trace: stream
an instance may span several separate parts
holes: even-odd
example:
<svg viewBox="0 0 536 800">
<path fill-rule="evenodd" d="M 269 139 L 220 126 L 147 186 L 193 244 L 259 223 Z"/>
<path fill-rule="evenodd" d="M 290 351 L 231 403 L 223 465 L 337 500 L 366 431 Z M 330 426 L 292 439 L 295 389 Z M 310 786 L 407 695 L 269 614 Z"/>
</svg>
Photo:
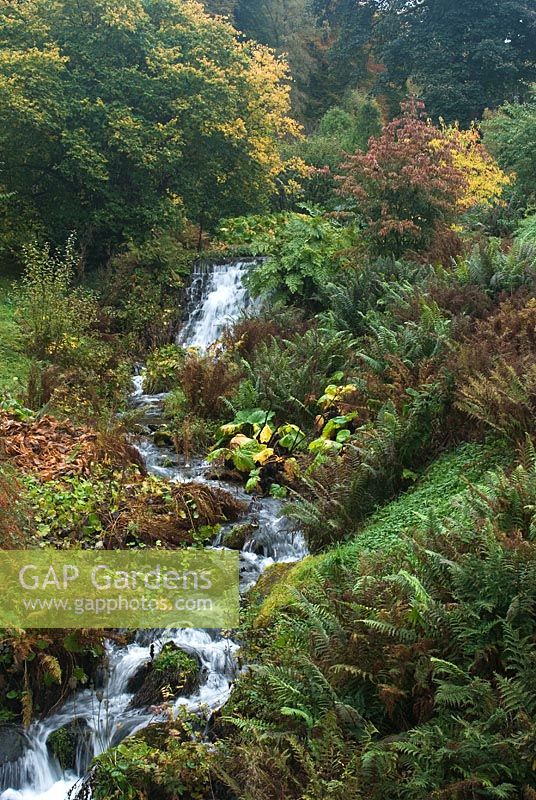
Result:
<svg viewBox="0 0 536 800">
<path fill-rule="evenodd" d="M 235 656 L 239 645 L 218 630 L 194 629 L 138 631 L 133 641 L 125 647 L 109 641 L 106 645 L 106 666 L 102 688 L 77 690 L 59 709 L 45 719 L 34 722 L 28 731 L 23 755 L 17 760 L 0 765 L 0 800 L 64 800 L 70 795 L 76 797 L 75 785 L 82 780 L 92 758 L 158 719 L 149 710 L 130 707 L 133 693 L 128 690 L 130 679 L 169 641 L 197 657 L 201 665 L 202 678 L 198 689 L 191 695 L 176 697 L 173 708 L 182 706 L 207 718 L 228 699 L 238 669 Z M 144 395 L 142 372 L 134 378 L 131 405 L 139 409 L 147 427 L 147 435 L 139 438 L 136 444 L 149 472 L 171 481 L 199 481 L 221 486 L 250 505 L 237 524 L 254 522 L 257 528 L 240 556 L 240 591 L 247 591 L 270 564 L 283 561 L 296 561 L 307 555 L 303 537 L 282 514 L 280 501 L 269 498 L 252 498 L 235 485 L 209 480 L 209 464 L 199 459 L 187 465 L 172 449 L 155 446 L 150 435 L 151 427 L 157 428 L 166 394 Z M 242 281 L 253 262 L 235 261 L 212 266 L 202 265 L 194 270 L 187 300 L 187 319 L 176 339 L 181 345 L 205 350 L 218 339 L 226 325 L 245 311 L 255 310 Z M 64 773 L 46 745 L 51 734 L 75 720 L 83 725 L 84 735 L 80 737 L 76 760 L 76 771 Z M 221 533 L 213 545 L 220 546 Z"/>
</svg>

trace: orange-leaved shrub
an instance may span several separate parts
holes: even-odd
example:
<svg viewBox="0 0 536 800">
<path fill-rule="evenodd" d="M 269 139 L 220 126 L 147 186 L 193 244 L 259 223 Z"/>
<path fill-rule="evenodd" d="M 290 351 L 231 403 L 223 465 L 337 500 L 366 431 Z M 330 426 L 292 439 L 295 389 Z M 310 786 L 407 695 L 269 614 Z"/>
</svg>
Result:
<svg viewBox="0 0 536 800">
<path fill-rule="evenodd" d="M 412 101 L 402 104 L 402 115 L 385 125 L 380 135 L 370 138 L 368 152 L 356 151 L 342 166 L 343 173 L 338 177 L 340 194 L 356 202 L 368 225 L 365 235 L 375 253 L 400 256 L 405 253 L 443 250 L 447 252 L 456 250 L 456 238 L 452 227 L 460 212 L 459 203 L 468 184 L 463 172 L 455 163 L 453 152 L 455 146 L 451 138 L 424 117 L 424 104 Z"/>
</svg>

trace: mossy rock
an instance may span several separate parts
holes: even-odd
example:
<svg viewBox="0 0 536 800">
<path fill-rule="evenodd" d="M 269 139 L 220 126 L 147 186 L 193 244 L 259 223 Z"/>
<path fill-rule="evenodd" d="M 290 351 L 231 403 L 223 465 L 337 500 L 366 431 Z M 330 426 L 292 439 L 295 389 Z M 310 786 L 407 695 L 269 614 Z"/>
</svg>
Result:
<svg viewBox="0 0 536 800">
<path fill-rule="evenodd" d="M 256 628 L 264 628 L 272 624 L 279 613 L 294 600 L 293 589 L 298 589 L 315 579 L 315 568 L 319 557 L 313 556 L 308 556 L 299 563 L 287 562 L 273 564 L 261 575 L 257 583 L 251 591 L 251 602 L 259 604 L 258 609 L 252 621 L 252 626 Z"/>
<path fill-rule="evenodd" d="M 82 718 L 76 718 L 64 726 L 51 733 L 47 740 L 47 747 L 49 751 L 56 759 L 63 771 L 70 770 L 79 774 L 86 771 L 93 756 L 92 739 L 91 731 L 87 722 Z"/>
<path fill-rule="evenodd" d="M 152 661 L 145 664 L 133 675 L 128 685 L 129 691 L 134 691 L 134 695 L 131 701 L 131 706 L 139 708 L 155 705 L 159 705 L 168 697 L 192 694 L 200 684 L 200 664 L 197 658 L 187 653 L 172 642 L 167 642 L 159 653 Z"/>
<path fill-rule="evenodd" d="M 267 568 L 260 576 L 253 590 L 257 598 L 266 598 L 272 592 L 274 588 L 282 583 L 287 584 L 287 579 L 290 573 L 295 567 L 295 563 L 291 562 L 283 562 L 279 563 L 275 563 Z"/>
<path fill-rule="evenodd" d="M 165 428 L 161 428 L 154 432 L 153 436 L 153 440 L 154 444 L 158 447 L 174 447 L 174 438 L 171 432 Z"/>
<path fill-rule="evenodd" d="M 224 534 L 222 538 L 222 545 L 230 549 L 237 550 L 243 550 L 257 528 L 257 526 L 250 523 L 236 525 Z"/>
</svg>

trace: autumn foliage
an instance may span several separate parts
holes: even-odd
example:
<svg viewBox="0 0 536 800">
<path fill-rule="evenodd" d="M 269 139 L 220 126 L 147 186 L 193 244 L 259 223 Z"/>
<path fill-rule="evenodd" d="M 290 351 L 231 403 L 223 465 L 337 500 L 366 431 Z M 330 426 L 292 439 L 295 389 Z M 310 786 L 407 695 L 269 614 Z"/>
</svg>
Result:
<svg viewBox="0 0 536 800">
<path fill-rule="evenodd" d="M 482 142 L 478 127 L 474 124 L 468 129 L 463 131 L 457 123 L 450 126 L 442 125 L 441 130 L 443 135 L 452 142 L 452 156 L 454 166 L 463 172 L 465 177 L 466 185 L 463 195 L 459 200 L 458 205 L 461 210 L 467 210 L 476 206 L 489 206 L 499 202 L 504 189 L 512 183 L 512 178 L 505 173 L 490 154 Z"/>
<path fill-rule="evenodd" d="M 458 204 L 464 194 L 466 183 L 463 173 L 454 163 L 452 139 L 424 118 L 424 105 L 412 101 L 402 105 L 403 113 L 383 128 L 381 135 L 371 138 L 368 152 L 355 152 L 343 165 L 344 174 L 339 177 L 341 194 L 356 201 L 368 225 L 367 235 L 374 250 L 379 253 L 392 253 L 398 256 L 411 251 L 419 252 L 431 249 L 439 240 L 451 237 L 451 227 L 456 219 Z"/>
</svg>

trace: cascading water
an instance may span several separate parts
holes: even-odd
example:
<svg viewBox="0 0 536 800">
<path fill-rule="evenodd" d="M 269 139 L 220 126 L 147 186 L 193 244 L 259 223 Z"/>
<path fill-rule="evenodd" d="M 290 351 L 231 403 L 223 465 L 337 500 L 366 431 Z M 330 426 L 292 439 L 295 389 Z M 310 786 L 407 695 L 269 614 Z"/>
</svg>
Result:
<svg viewBox="0 0 536 800">
<path fill-rule="evenodd" d="M 244 284 L 244 277 L 255 262 L 237 261 L 226 264 L 216 265 L 199 265 L 194 271 L 187 299 L 187 320 L 178 337 L 178 343 L 188 347 L 195 347 L 205 349 L 219 338 L 226 324 L 238 317 L 240 313 L 251 308 L 253 304 Z"/>
<path fill-rule="evenodd" d="M 24 755 L 17 761 L 0 765 L 0 800 L 65 800 L 86 769 L 92 757 L 119 743 L 123 738 L 150 724 L 156 718 L 150 711 L 131 707 L 132 693 L 129 689 L 130 678 L 168 641 L 195 656 L 201 665 L 201 679 L 199 687 L 192 695 L 179 697 L 174 701 L 175 709 L 182 705 L 190 711 L 202 713 L 219 708 L 228 698 L 237 669 L 234 655 L 239 646 L 218 631 L 197 629 L 139 631 L 133 642 L 123 648 L 111 642 L 107 644 L 107 670 L 102 690 L 86 689 L 76 692 L 59 711 L 32 725 L 27 734 L 27 745 Z M 211 268 L 204 267 L 195 272 L 189 295 L 188 318 L 178 339 L 182 344 L 207 349 L 220 335 L 225 326 L 251 305 L 242 280 L 252 262 L 233 262 Z M 243 591 L 253 585 L 266 567 L 277 561 L 297 561 L 307 553 L 301 532 L 294 531 L 282 513 L 280 503 L 273 498 L 253 500 L 243 522 L 255 521 L 255 531 L 241 554 L 241 587 Z M 209 481 L 206 475 L 208 465 L 202 462 L 190 467 L 181 466 L 171 451 L 156 446 L 149 437 L 143 437 L 137 445 L 149 472 L 174 481 L 192 480 Z M 85 733 L 79 740 L 76 772 L 64 773 L 46 745 L 49 735 L 76 720 Z M 131 398 L 132 404 L 142 410 L 147 423 L 157 426 L 165 395 L 146 395 L 143 391 L 143 373 L 135 377 Z M 235 486 L 219 483 L 227 490 L 252 500 Z"/>
</svg>

